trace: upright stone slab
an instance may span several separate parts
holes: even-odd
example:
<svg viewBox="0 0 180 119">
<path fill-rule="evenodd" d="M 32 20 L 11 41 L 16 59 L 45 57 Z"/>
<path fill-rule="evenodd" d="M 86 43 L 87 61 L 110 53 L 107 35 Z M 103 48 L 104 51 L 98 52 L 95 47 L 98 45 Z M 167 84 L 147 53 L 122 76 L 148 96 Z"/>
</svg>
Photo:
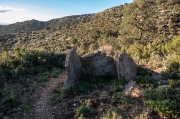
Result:
<svg viewBox="0 0 180 119">
<path fill-rule="evenodd" d="M 98 52 L 94 53 L 88 55 L 84 57 L 82 63 L 83 61 L 83 67 L 86 73 L 90 75 L 100 76 L 109 75 L 117 76 L 117 73 L 115 64 L 115 60 L 113 58 L 114 55 L 110 53 L 108 53 L 101 51 L 96 51 Z"/>
<path fill-rule="evenodd" d="M 67 78 L 65 82 L 64 87 L 65 90 L 69 90 L 79 79 L 82 73 L 83 73 L 83 69 L 82 69 L 80 61 L 76 53 L 76 51 L 74 48 L 70 50 L 70 51 L 66 56 L 65 66 L 67 75 Z"/>
<path fill-rule="evenodd" d="M 124 78 L 129 81 L 130 80 L 134 78 L 135 76 L 136 78 L 137 72 L 137 66 L 130 56 L 126 53 L 124 52 L 120 53 L 116 56 L 115 60 L 116 58 L 116 66 L 117 70 L 118 78 L 120 81 L 123 77 Z"/>
</svg>

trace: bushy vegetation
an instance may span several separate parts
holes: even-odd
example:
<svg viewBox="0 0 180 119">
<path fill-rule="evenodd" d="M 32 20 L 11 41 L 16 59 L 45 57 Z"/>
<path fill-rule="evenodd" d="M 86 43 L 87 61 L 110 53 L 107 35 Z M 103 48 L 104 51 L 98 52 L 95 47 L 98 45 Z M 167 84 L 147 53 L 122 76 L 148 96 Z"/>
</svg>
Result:
<svg viewBox="0 0 180 119">
<path fill-rule="evenodd" d="M 123 119 L 121 115 L 119 115 L 118 110 L 117 108 L 113 107 L 113 108 L 108 110 L 107 113 L 102 116 L 101 119 Z"/>
<path fill-rule="evenodd" d="M 10 49 L 13 47 L 20 46 L 36 49 L 42 49 L 47 51 L 62 52 L 67 53 L 67 50 L 71 47 L 78 47 L 78 53 L 82 56 L 88 53 L 92 52 L 102 46 L 107 45 L 112 45 L 113 49 L 118 52 L 121 51 L 125 51 L 129 53 L 136 60 L 141 59 L 143 64 L 147 63 L 151 59 L 150 65 L 154 65 L 150 68 L 156 68 L 162 64 L 155 60 L 161 60 L 162 56 L 168 56 L 164 46 L 172 41 L 173 37 L 179 35 L 179 3 L 173 2 L 175 3 L 171 4 L 167 1 L 159 2 L 159 0 L 152 1 L 150 0 L 137 0 L 131 3 L 111 8 L 99 13 L 90 15 L 83 15 L 71 16 L 52 20 L 47 22 L 44 29 L 26 32 L 26 29 L 24 32 L 16 31 L 15 34 L 0 34 L 0 41 L 4 41 L 0 45 L 2 45 L 4 49 Z M 30 22 L 35 22 L 35 19 Z M 41 23 L 37 23 L 38 25 Z M 19 29 L 18 23 L 17 25 Z"/>
<path fill-rule="evenodd" d="M 171 88 L 172 87 L 162 87 L 164 88 L 154 89 L 149 89 L 145 90 L 144 94 L 144 97 L 148 98 L 147 99 L 147 101 L 145 103 L 146 106 L 160 113 L 162 114 L 160 115 L 164 115 L 168 117 L 177 118 L 179 116 L 180 112 L 180 94 L 179 90 Z"/>
<path fill-rule="evenodd" d="M 20 48 L 16 49 L 12 52 L 11 53 L 7 52 L 3 52 L 2 55 L 0 63 L 0 71 L 1 75 L 0 76 L 0 80 L 3 81 L 3 79 L 15 79 L 20 78 L 27 77 L 30 75 L 36 75 L 40 73 L 47 72 L 47 71 L 50 72 L 56 67 L 57 68 L 63 68 L 64 66 L 65 57 L 61 54 L 48 53 L 43 51 L 20 49 L 18 49 Z"/>
<path fill-rule="evenodd" d="M 124 105 L 128 104 L 127 100 L 124 94 L 120 92 L 116 92 L 118 93 L 114 93 L 112 97 L 112 102 L 114 103 L 118 103 Z"/>
<path fill-rule="evenodd" d="M 87 105 L 83 104 L 82 104 L 75 110 L 79 113 L 77 114 L 83 114 L 88 113 L 89 107 Z"/>
<path fill-rule="evenodd" d="M 137 75 L 134 79 L 141 87 L 146 88 L 155 88 L 159 85 L 157 80 L 154 80 L 152 77 L 152 71 L 149 70 L 145 68 L 139 67 L 138 68 Z"/>
</svg>

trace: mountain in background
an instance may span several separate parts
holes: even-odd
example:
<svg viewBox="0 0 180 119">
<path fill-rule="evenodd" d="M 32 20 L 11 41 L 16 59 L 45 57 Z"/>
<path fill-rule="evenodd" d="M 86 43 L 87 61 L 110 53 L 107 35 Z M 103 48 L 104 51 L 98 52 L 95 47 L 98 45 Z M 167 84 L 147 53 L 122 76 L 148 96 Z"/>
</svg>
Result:
<svg viewBox="0 0 180 119">
<path fill-rule="evenodd" d="M 89 28 L 90 29 L 95 26 L 96 28 L 103 27 L 100 25 L 106 25 L 106 23 L 111 22 L 113 22 L 109 25 L 114 25 L 114 22 L 118 24 L 115 25 L 120 28 L 120 25 L 122 21 L 122 17 L 127 19 L 127 25 L 125 22 L 122 24 L 129 26 L 128 23 L 133 24 L 134 21 L 134 27 L 136 27 L 144 22 L 144 25 L 142 25 L 138 27 L 142 27 L 148 24 L 152 25 L 150 26 L 146 26 L 150 28 L 148 29 L 153 29 L 155 26 L 154 31 L 156 30 L 160 32 L 174 32 L 174 35 L 179 34 L 180 24 L 179 14 L 180 14 L 178 6 L 179 4 L 179 0 L 168 0 L 170 1 L 163 0 L 149 1 L 145 3 L 147 4 L 141 3 L 139 1 L 139 6 L 137 5 L 132 5 L 137 2 L 138 2 L 138 0 L 134 0 L 136 1 L 129 4 L 122 5 L 105 10 L 102 12 L 94 14 L 77 15 L 64 17 L 62 18 L 54 19 L 46 22 L 34 20 L 25 21 L 3 26 L 1 26 L 0 31 L 0 33 L 14 33 L 30 31 L 37 31 L 42 30 L 46 28 L 50 28 L 61 29 L 65 27 L 70 27 L 76 25 L 84 27 L 88 24 Z M 145 6 L 146 7 L 141 7 L 140 4 L 144 4 Z M 149 22 L 149 21 L 151 17 L 152 22 Z M 144 28 L 143 30 L 149 30 L 145 28 Z M 142 20 L 142 23 L 140 23 L 140 20 Z M 107 30 L 109 30 L 109 27 L 107 27 Z M 118 29 L 117 31 L 118 33 L 120 29 Z M 129 11 L 128 10 L 128 9 L 133 9 Z M 132 18 L 135 17 L 137 18 Z"/>
<path fill-rule="evenodd" d="M 52 28 L 63 27 L 68 25 L 68 26 L 72 25 L 76 22 L 89 16 L 92 16 L 90 15 L 75 15 L 73 16 L 69 16 L 61 18 L 55 19 L 50 20 L 46 22 L 35 20 L 30 20 L 22 22 L 18 22 L 13 24 L 7 25 L 1 25 L 0 32 L 3 33 L 14 33 L 30 31 L 36 31 L 41 30 L 45 28 Z"/>
<path fill-rule="evenodd" d="M 38 30 L 42 30 L 45 26 L 46 25 L 45 22 L 43 22 L 36 20 L 28 20 L 30 21 L 18 22 L 13 24 L 2 26 L 4 27 L 1 27 L 0 31 L 3 33 L 14 33 L 24 31 L 31 31 Z"/>
</svg>

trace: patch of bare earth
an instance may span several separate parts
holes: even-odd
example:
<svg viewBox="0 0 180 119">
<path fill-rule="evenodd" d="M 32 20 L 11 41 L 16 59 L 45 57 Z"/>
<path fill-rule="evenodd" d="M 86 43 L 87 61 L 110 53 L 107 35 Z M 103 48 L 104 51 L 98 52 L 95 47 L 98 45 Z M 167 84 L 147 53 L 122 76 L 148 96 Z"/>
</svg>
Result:
<svg viewBox="0 0 180 119">
<path fill-rule="evenodd" d="M 52 107 L 49 102 L 51 97 L 52 97 L 52 90 L 56 87 L 59 82 L 64 82 L 66 79 L 66 73 L 64 71 L 57 77 L 59 78 L 51 78 L 49 82 L 47 83 L 46 87 L 39 87 L 37 88 L 35 93 L 34 96 L 35 97 L 34 101 L 31 105 L 33 108 L 33 113 L 31 114 L 31 118 L 38 119 L 53 119 L 55 118 L 54 111 L 57 107 L 54 106 Z"/>
</svg>

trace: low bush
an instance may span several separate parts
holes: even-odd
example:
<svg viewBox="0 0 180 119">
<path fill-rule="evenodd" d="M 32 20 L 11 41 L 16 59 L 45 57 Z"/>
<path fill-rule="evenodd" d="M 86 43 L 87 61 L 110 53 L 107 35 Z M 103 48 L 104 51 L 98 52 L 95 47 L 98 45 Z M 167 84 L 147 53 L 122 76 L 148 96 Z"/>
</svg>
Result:
<svg viewBox="0 0 180 119">
<path fill-rule="evenodd" d="M 151 77 L 147 76 L 137 76 L 137 78 L 136 76 L 134 80 L 142 87 L 145 88 L 154 88 L 158 86 L 158 84 L 159 86 L 158 81 L 152 79 Z"/>
<path fill-rule="evenodd" d="M 0 80 L 5 79 L 12 79 L 10 78 L 16 79 L 24 77 L 26 77 L 29 75 L 37 75 L 37 74 L 49 71 L 50 73 L 53 69 L 54 71 L 54 67 L 59 68 L 63 68 L 64 66 L 63 62 L 65 59 L 64 55 L 60 54 L 49 53 L 41 51 L 34 50 L 20 49 L 16 49 L 16 50 L 9 54 L 8 52 L 4 52 L 3 55 L 3 60 L 0 61 L 0 71 L 1 75 L 0 76 Z M 57 76 L 54 72 L 53 77 L 57 77 Z"/>
<path fill-rule="evenodd" d="M 180 113 L 180 92 L 177 90 L 170 87 L 163 87 L 165 88 L 153 89 L 146 89 L 144 92 L 143 96 L 148 99 L 147 100 L 146 102 L 145 100 L 145 106 L 146 106 L 168 117 L 177 118 Z"/>
<path fill-rule="evenodd" d="M 170 84 L 173 88 L 174 87 L 180 86 L 180 79 L 178 80 L 172 79 L 168 79 L 169 86 Z"/>
<path fill-rule="evenodd" d="M 137 70 L 137 75 L 145 76 L 149 75 L 147 76 L 152 76 L 152 73 L 149 71 L 150 70 L 142 67 L 138 67 Z"/>
<path fill-rule="evenodd" d="M 122 119 L 122 116 L 120 114 L 119 116 L 118 109 L 114 107 L 113 108 L 108 110 L 106 114 L 102 115 L 101 119 Z"/>
<path fill-rule="evenodd" d="M 149 71 L 148 69 L 140 67 L 138 67 L 137 75 L 134 79 L 141 87 L 146 88 L 154 88 L 158 86 L 158 84 L 159 86 L 158 81 L 154 80 L 151 78 L 152 74 L 152 71 Z"/>
<path fill-rule="evenodd" d="M 126 98 L 124 94 L 120 92 L 116 92 L 118 93 L 114 93 L 111 100 L 113 103 L 119 103 L 123 105 L 124 105 L 128 103 Z"/>
<path fill-rule="evenodd" d="M 88 112 L 89 111 L 89 107 L 83 104 L 79 106 L 76 110 L 78 114 L 84 114 Z"/>
</svg>

